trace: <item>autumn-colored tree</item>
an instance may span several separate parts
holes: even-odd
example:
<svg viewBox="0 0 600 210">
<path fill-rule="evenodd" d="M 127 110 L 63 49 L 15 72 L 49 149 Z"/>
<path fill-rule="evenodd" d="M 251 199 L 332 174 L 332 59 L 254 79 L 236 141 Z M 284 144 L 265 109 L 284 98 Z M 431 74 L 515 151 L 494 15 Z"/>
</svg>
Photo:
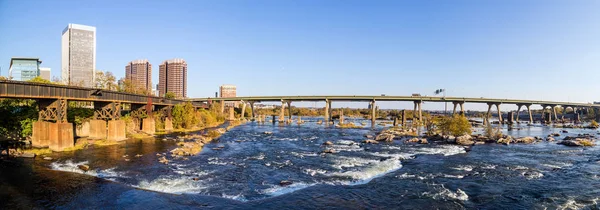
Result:
<svg viewBox="0 0 600 210">
<path fill-rule="evenodd" d="M 115 76 L 111 72 L 107 72 L 98 71 L 96 74 L 95 83 L 95 87 L 98 88 L 108 90 L 116 90 L 118 89 L 118 85 L 117 85 Z"/>
</svg>

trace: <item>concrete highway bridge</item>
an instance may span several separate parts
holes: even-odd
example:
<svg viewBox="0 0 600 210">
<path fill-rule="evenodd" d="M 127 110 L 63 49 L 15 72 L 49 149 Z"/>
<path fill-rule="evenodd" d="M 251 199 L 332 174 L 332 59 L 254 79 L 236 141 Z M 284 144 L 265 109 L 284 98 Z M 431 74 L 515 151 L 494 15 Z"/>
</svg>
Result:
<svg viewBox="0 0 600 210">
<path fill-rule="evenodd" d="M 228 102 L 227 101 L 241 102 L 243 106 L 243 110 L 245 110 L 246 104 L 250 104 L 254 118 L 254 103 L 267 102 L 280 102 L 282 103 L 279 121 L 283 121 L 285 112 L 285 104 L 290 108 L 293 101 L 325 101 L 325 118 L 331 121 L 331 104 L 333 101 L 352 102 L 369 102 L 371 111 L 370 118 L 374 124 L 376 117 L 376 107 L 375 105 L 377 101 L 404 101 L 414 103 L 413 119 L 422 120 L 422 111 L 421 106 L 423 102 L 450 102 L 454 105 L 453 110 L 453 114 L 457 112 L 457 107 L 460 107 L 460 113 L 464 113 L 464 103 L 482 103 L 488 105 L 487 118 L 490 119 L 492 107 L 495 106 L 501 123 L 503 122 L 501 108 L 501 104 L 510 104 L 518 106 L 516 120 L 517 122 L 522 107 L 526 107 L 529 117 L 529 122 L 533 124 L 533 118 L 531 110 L 531 105 L 538 105 L 542 107 L 543 113 L 542 115 L 547 121 L 552 122 L 552 118 L 558 119 L 555 107 L 563 107 L 563 116 L 569 107 L 576 114 L 579 110 L 592 108 L 596 110 L 600 109 L 600 104 L 550 101 L 507 99 L 483 98 L 447 97 L 441 97 L 421 96 L 417 95 L 411 96 L 332 96 L 323 95 L 321 96 L 262 96 L 240 97 L 218 98 L 196 98 L 188 100 L 195 102 L 205 102 L 210 103 L 214 101 Z M 511 111 L 507 116 L 509 122 L 513 122 L 513 114 Z M 223 112 L 225 103 L 221 103 L 221 111 Z M 288 108 L 288 114 L 291 118 L 291 110 Z M 405 118 L 403 113 L 402 121 Z M 578 113 L 575 119 L 578 120 Z"/>
<path fill-rule="evenodd" d="M 166 130 L 172 129 L 171 108 L 176 104 L 188 102 L 187 100 L 168 99 L 159 97 L 90 88 L 49 84 L 2 80 L 0 84 L 0 98 L 25 99 L 31 99 L 36 100 L 39 111 L 38 121 L 33 124 L 32 146 L 43 147 L 47 146 L 54 151 L 61 151 L 65 148 L 74 146 L 74 131 L 72 123 L 67 122 L 68 101 L 83 102 L 92 102 L 94 111 L 93 119 L 89 122 L 90 126 L 89 137 L 101 139 L 121 140 L 125 139 L 126 125 L 120 118 L 123 111 L 129 112 L 130 116 L 140 122 L 142 131 L 153 134 L 155 130 L 155 122 L 152 116 L 152 112 L 162 112 Z M 207 108 L 207 104 L 199 102 L 191 102 L 195 108 Z"/>
</svg>

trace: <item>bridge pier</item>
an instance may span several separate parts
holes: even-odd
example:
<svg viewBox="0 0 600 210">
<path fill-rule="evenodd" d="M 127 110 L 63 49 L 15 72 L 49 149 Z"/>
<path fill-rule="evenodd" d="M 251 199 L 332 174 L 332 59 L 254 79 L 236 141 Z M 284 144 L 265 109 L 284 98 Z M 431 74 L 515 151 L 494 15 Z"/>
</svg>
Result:
<svg viewBox="0 0 600 210">
<path fill-rule="evenodd" d="M 489 123 L 491 122 L 489 121 L 491 116 L 491 109 L 493 104 L 491 103 L 487 103 L 488 107 L 486 117 L 487 118 L 483 121 Z"/>
<path fill-rule="evenodd" d="M 464 106 L 464 102 L 460 102 L 459 104 L 460 108 L 460 114 L 464 116 L 465 114 Z"/>
<path fill-rule="evenodd" d="M 401 115 L 402 119 L 401 120 L 402 125 L 405 126 L 406 124 L 406 110 L 403 109 Z"/>
<path fill-rule="evenodd" d="M 292 101 L 291 100 L 287 100 L 289 101 L 286 101 L 288 108 L 288 123 L 291 123 L 292 121 L 292 112 L 291 105 Z"/>
<path fill-rule="evenodd" d="M 376 117 L 376 104 L 375 100 L 371 100 L 373 101 L 370 101 L 371 115 L 371 120 L 372 126 L 375 125 Z"/>
<path fill-rule="evenodd" d="M 518 109 L 517 110 L 516 114 L 516 118 L 515 120 L 517 124 L 521 123 L 519 121 L 520 111 L 523 105 L 521 104 L 517 104 Z"/>
<path fill-rule="evenodd" d="M 510 125 L 514 124 L 513 123 L 514 116 L 514 112 L 510 111 L 509 111 L 507 115 L 506 123 Z"/>
<path fill-rule="evenodd" d="M 527 104 L 526 107 L 528 112 L 529 118 L 529 124 L 533 124 L 533 118 L 532 113 L 530 108 L 531 104 Z"/>
<path fill-rule="evenodd" d="M 246 103 L 243 101 L 241 101 L 242 105 L 241 115 L 240 119 L 243 119 L 241 120 L 245 119 L 245 117 Z"/>
<path fill-rule="evenodd" d="M 495 104 L 497 109 L 499 122 L 500 124 L 504 124 L 504 122 L 501 111 L 500 107 L 500 103 L 497 103 Z"/>
<path fill-rule="evenodd" d="M 281 102 L 281 106 L 280 111 L 278 122 L 281 123 L 285 122 L 285 118 L 284 120 L 285 114 L 285 101 L 282 100 Z"/>
<path fill-rule="evenodd" d="M 340 108 L 339 125 L 340 124 L 344 124 L 344 121 L 343 108 Z"/>
<path fill-rule="evenodd" d="M 106 139 L 107 133 L 107 122 L 104 120 L 100 120 L 94 119 L 96 120 L 90 120 L 89 125 L 90 123 L 89 139 Z"/>
<path fill-rule="evenodd" d="M 255 119 L 256 115 L 255 114 L 254 103 L 255 103 L 254 101 L 250 101 L 249 104 L 250 104 L 251 112 L 251 118 L 254 119 Z"/>
<path fill-rule="evenodd" d="M 557 121 L 558 119 L 557 115 L 556 108 L 557 105 L 551 105 L 551 109 L 553 110 L 551 110 L 554 116 L 554 121 Z"/>
<path fill-rule="evenodd" d="M 327 99 L 326 98 L 325 104 L 325 108 L 324 113 L 325 113 L 324 117 L 325 125 L 327 125 L 328 124 L 330 120 L 329 121 L 330 114 L 330 110 L 331 102 Z"/>
<path fill-rule="evenodd" d="M 417 121 L 421 121 L 422 119 L 421 101 L 416 101 L 412 102 L 414 103 L 413 120 L 413 123 Z M 415 120 L 416 119 L 418 120 Z"/>
<path fill-rule="evenodd" d="M 233 121 L 235 120 L 235 116 L 234 107 L 232 106 L 229 107 L 228 117 L 228 121 Z"/>
<path fill-rule="evenodd" d="M 224 114 L 225 112 L 225 104 L 224 100 L 221 100 L 220 103 L 220 108 L 221 114 Z"/>
<path fill-rule="evenodd" d="M 74 146 L 74 131 L 72 123 L 68 123 L 66 119 L 67 111 L 67 99 L 54 99 L 52 100 L 38 100 L 39 111 L 38 122 L 33 123 L 32 145 L 38 147 L 44 147 L 48 146 L 52 151 L 62 151 L 66 148 Z M 49 121 L 56 121 L 54 122 L 47 122 Z"/>
<path fill-rule="evenodd" d="M 451 102 L 453 103 L 453 110 L 452 114 L 455 115 L 456 113 L 457 106 L 460 106 L 460 110 L 459 114 L 464 115 L 464 102 L 455 101 Z"/>
</svg>

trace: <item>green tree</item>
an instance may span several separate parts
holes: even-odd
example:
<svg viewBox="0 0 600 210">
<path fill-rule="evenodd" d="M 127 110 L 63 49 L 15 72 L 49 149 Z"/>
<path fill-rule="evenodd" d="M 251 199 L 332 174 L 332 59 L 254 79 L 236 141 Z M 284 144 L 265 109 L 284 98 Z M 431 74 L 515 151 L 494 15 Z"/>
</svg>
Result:
<svg viewBox="0 0 600 210">
<path fill-rule="evenodd" d="M 195 112 L 195 108 L 193 106 L 190 102 L 187 102 L 187 103 L 175 105 L 172 110 L 173 124 L 174 127 L 179 129 L 181 128 L 190 129 L 199 124 L 199 120 Z"/>
<path fill-rule="evenodd" d="M 448 134 L 456 136 L 460 136 L 468 134 L 471 134 L 471 125 L 466 117 L 461 115 L 456 114 L 450 117 L 446 116 L 442 117 L 438 122 L 437 120 L 437 127 L 442 133 L 443 134 Z"/>
<path fill-rule="evenodd" d="M 118 90 L 118 85 L 117 85 L 115 76 L 110 72 L 106 71 L 108 72 L 97 71 L 96 74 L 96 79 L 95 77 L 96 82 L 95 87 L 98 88 L 108 90 Z"/>
<path fill-rule="evenodd" d="M 28 81 L 29 82 L 41 83 L 48 84 L 52 84 L 52 82 L 48 80 L 41 78 L 43 77 L 38 76 Z"/>
<path fill-rule="evenodd" d="M 164 97 L 168 99 L 172 99 L 176 98 L 176 97 L 175 93 L 171 92 L 167 92 Z"/>
</svg>

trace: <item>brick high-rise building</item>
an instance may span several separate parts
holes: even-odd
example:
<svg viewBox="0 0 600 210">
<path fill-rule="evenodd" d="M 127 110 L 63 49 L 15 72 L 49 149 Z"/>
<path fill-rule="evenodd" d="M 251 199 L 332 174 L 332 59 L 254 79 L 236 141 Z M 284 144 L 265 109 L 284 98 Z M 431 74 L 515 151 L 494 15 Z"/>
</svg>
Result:
<svg viewBox="0 0 600 210">
<path fill-rule="evenodd" d="M 159 89 L 158 89 L 160 96 L 164 97 L 167 92 L 173 92 L 177 98 L 183 98 L 187 97 L 187 63 L 182 59 L 172 59 L 165 61 L 159 65 Z"/>
<path fill-rule="evenodd" d="M 220 96 L 221 98 L 234 97 L 236 97 L 236 86 L 234 85 L 223 85 L 219 87 Z M 225 102 L 226 107 L 227 106 L 231 106 L 238 107 L 238 102 Z"/>
<path fill-rule="evenodd" d="M 146 60 L 136 60 L 128 63 L 128 64 L 125 68 L 125 78 L 130 81 L 132 85 L 136 88 L 144 89 L 149 92 L 153 91 L 152 90 L 152 65 Z"/>
</svg>

